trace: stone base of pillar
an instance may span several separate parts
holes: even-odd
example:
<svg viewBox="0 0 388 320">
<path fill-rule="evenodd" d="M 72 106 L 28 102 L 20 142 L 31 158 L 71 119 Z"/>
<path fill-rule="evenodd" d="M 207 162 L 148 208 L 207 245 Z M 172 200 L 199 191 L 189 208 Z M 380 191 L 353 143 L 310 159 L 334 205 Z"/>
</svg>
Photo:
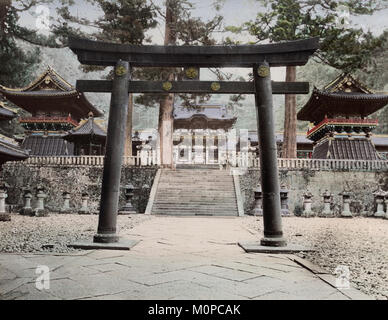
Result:
<svg viewBox="0 0 388 320">
<path fill-rule="evenodd" d="M 94 235 L 93 240 L 96 243 L 114 243 L 119 241 L 119 237 L 116 233 L 108 234 L 100 234 L 98 233 Z"/>
<path fill-rule="evenodd" d="M 24 208 L 26 207 L 22 208 L 19 212 L 20 215 L 33 216 L 34 216 L 34 213 L 32 208 L 31 207 L 29 208 Z"/>
<path fill-rule="evenodd" d="M 87 242 L 79 242 L 67 245 L 70 247 L 77 249 L 92 250 L 96 249 L 115 250 L 129 250 L 133 247 L 138 243 L 141 241 L 137 240 L 119 239 L 121 240 L 120 241 L 111 243 L 107 243 L 91 242 L 93 241 Z"/>
<path fill-rule="evenodd" d="M 384 219 L 388 219 L 388 213 L 386 213 L 384 217 Z"/>
<path fill-rule="evenodd" d="M 384 211 L 378 211 L 376 212 L 375 212 L 373 216 L 379 218 L 384 218 L 386 214 Z"/>
<path fill-rule="evenodd" d="M 11 215 L 8 213 L 0 213 L 0 222 L 11 221 Z"/>
<path fill-rule="evenodd" d="M 304 251 L 315 251 L 312 249 L 307 247 L 297 246 L 299 245 L 288 244 L 285 246 L 264 246 L 259 242 L 239 242 L 238 245 L 242 248 L 248 253 L 280 253 L 278 254 L 294 253 Z"/>
<path fill-rule="evenodd" d="M 263 237 L 260 241 L 260 245 L 262 246 L 279 247 L 283 247 L 287 245 L 287 242 L 285 238 L 281 237 L 272 237 L 274 238 L 267 237 Z"/>
<path fill-rule="evenodd" d="M 351 212 L 349 211 L 342 211 L 340 215 L 341 217 L 348 218 L 352 218 L 353 216 Z"/>
<path fill-rule="evenodd" d="M 44 209 L 34 209 L 33 211 L 33 215 L 37 217 L 45 217 L 49 216 L 48 210 Z"/>
</svg>

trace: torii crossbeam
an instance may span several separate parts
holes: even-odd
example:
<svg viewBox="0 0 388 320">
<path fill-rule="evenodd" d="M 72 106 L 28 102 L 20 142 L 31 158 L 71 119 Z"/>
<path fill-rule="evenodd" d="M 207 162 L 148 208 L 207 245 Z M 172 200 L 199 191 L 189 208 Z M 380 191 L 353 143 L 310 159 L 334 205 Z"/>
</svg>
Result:
<svg viewBox="0 0 388 320">
<path fill-rule="evenodd" d="M 214 46 L 142 46 L 114 44 L 88 40 L 71 38 L 69 42 L 70 49 L 76 53 L 81 64 L 107 66 L 115 66 L 114 81 L 82 80 L 77 81 L 77 89 L 86 92 L 112 92 L 109 116 L 107 141 L 103 176 L 98 231 L 94 238 L 93 248 L 98 248 L 100 244 L 112 244 L 112 248 L 121 248 L 116 230 L 120 180 L 124 143 L 128 98 L 128 93 L 234 93 L 255 94 L 256 112 L 260 145 L 261 179 L 263 198 L 264 236 L 256 248 L 264 247 L 266 251 L 281 247 L 281 252 L 286 252 L 287 243 L 283 236 L 280 209 L 280 192 L 277 161 L 277 151 L 274 128 L 272 94 L 304 94 L 309 92 L 309 84 L 305 82 L 271 82 L 270 67 L 304 65 L 319 46 L 318 38 L 262 45 Z M 141 81 L 131 81 L 131 67 L 179 67 L 192 68 L 229 67 L 247 67 L 252 69 L 254 82 L 170 81 L 161 82 Z M 246 251 L 254 251 L 250 243 L 248 248 L 241 244 Z"/>
</svg>

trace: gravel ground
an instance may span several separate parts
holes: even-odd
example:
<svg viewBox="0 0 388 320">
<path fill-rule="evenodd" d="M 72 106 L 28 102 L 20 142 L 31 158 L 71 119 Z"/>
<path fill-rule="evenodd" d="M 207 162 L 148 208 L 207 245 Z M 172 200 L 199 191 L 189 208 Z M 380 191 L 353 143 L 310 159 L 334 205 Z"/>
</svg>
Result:
<svg viewBox="0 0 388 320">
<path fill-rule="evenodd" d="M 51 214 L 47 217 L 33 217 L 17 215 L 12 215 L 11 222 L 0 222 L 0 252 L 11 252 L 15 253 L 22 252 L 48 252 L 65 253 L 77 251 L 76 249 L 67 247 L 67 244 L 80 240 L 90 240 L 96 232 L 98 223 L 98 215 L 59 214 Z M 119 229 L 118 232 L 127 230 L 132 228 L 139 223 L 149 218 L 149 216 L 141 215 L 119 215 L 117 223 Z"/>
<path fill-rule="evenodd" d="M 378 299 L 388 299 L 388 220 L 369 218 L 356 217 L 351 219 L 337 218 L 313 218 L 287 217 L 282 220 L 285 235 L 289 243 L 304 245 L 314 248 L 315 252 L 297 254 L 333 273 L 338 265 L 344 265 L 349 266 L 350 274 L 350 282 L 361 291 Z M 257 217 L 247 217 L 247 228 L 258 230 L 262 234 L 263 228 L 262 219 Z"/>
</svg>

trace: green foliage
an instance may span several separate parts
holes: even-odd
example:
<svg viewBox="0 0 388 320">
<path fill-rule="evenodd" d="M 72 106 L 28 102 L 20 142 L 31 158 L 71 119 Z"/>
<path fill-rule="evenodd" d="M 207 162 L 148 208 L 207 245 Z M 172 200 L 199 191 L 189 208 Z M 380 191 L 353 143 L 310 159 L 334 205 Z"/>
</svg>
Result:
<svg viewBox="0 0 388 320">
<path fill-rule="evenodd" d="M 231 28 L 227 30 L 238 32 L 246 29 L 260 41 L 267 40 L 271 42 L 279 42 L 287 40 L 295 40 L 313 37 L 321 37 L 320 49 L 315 53 L 315 58 L 335 68 L 345 71 L 352 71 L 364 67 L 370 60 L 375 49 L 382 46 L 381 37 L 376 37 L 370 32 L 365 32 L 359 28 L 354 28 L 348 25 L 340 23 L 341 19 L 339 12 L 340 6 L 346 6 L 350 14 L 357 15 L 369 15 L 378 10 L 383 8 L 381 1 L 373 1 L 364 2 L 352 0 L 343 1 L 325 0 L 261 0 L 267 11 L 258 13 L 255 20 L 246 22 L 242 27 Z"/>
<path fill-rule="evenodd" d="M 1 21 L 2 27 L 0 31 L 0 62 L 1 66 L 0 79 L 0 84 L 12 87 L 22 86 L 27 84 L 31 80 L 31 76 L 35 70 L 35 66 L 39 61 L 39 51 L 38 49 L 28 52 L 24 52 L 19 46 L 17 42 L 17 36 L 20 32 L 20 29 L 18 25 L 18 18 L 17 10 L 12 6 L 2 7 L 4 14 Z"/>
</svg>

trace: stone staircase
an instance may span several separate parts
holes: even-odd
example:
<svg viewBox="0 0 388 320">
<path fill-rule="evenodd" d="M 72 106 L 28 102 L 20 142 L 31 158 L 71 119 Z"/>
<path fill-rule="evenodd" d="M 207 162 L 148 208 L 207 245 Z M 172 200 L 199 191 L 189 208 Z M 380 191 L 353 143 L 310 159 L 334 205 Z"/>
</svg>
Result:
<svg viewBox="0 0 388 320">
<path fill-rule="evenodd" d="M 174 170 L 162 169 L 151 213 L 163 215 L 200 215 L 223 216 L 238 216 L 238 207 L 234 181 L 233 177 L 228 170 L 221 170 L 197 168 L 198 169 L 178 169 Z"/>
</svg>

